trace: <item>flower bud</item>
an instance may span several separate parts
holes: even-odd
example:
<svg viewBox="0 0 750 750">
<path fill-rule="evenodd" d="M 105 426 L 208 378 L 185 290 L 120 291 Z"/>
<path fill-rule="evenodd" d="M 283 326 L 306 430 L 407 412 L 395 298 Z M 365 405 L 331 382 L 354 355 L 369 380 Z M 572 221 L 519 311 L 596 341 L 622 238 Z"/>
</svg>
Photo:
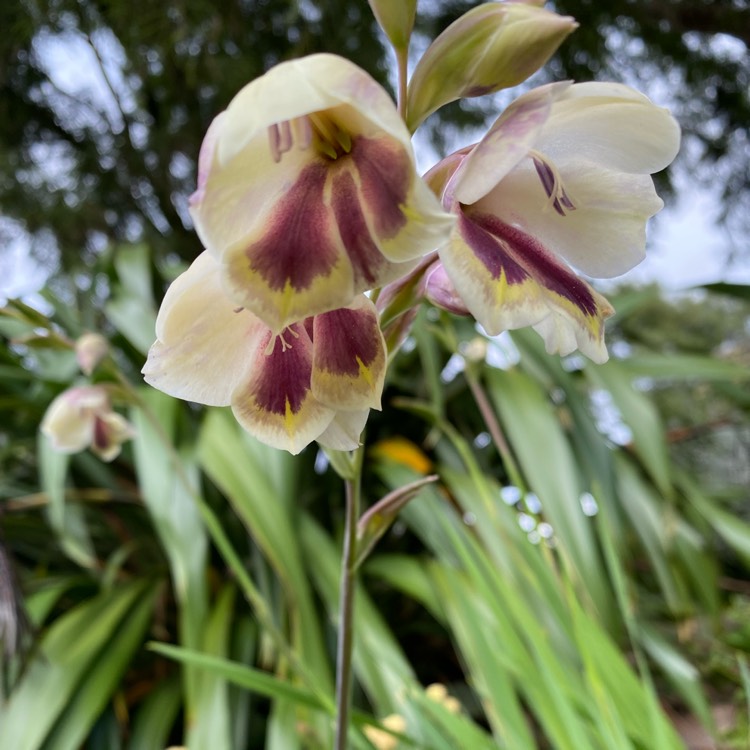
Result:
<svg viewBox="0 0 750 750">
<path fill-rule="evenodd" d="M 75 349 L 76 357 L 80 370 L 84 375 L 89 376 L 109 353 L 109 345 L 107 340 L 101 334 L 88 332 L 79 337 L 75 343 Z"/>
<path fill-rule="evenodd" d="M 434 305 L 457 315 L 467 316 L 471 314 L 449 278 L 442 264 L 438 260 L 426 274 L 425 297 Z"/>
<path fill-rule="evenodd" d="M 544 65 L 568 34 L 578 26 L 573 18 L 559 15 L 529 3 L 521 2 L 485 3 L 469 11 L 448 27 L 429 47 L 417 65 L 408 88 L 407 123 L 412 133 L 424 119 L 440 107 L 456 99 L 480 96 L 519 84 Z"/>
<path fill-rule="evenodd" d="M 111 461 L 119 455 L 122 443 L 134 436 L 133 428 L 126 419 L 112 410 L 107 392 L 102 386 L 84 386 L 66 390 L 51 403 L 42 421 L 41 430 L 44 435 L 49 438 L 55 450 L 62 453 L 77 453 L 88 447 L 104 461 Z"/>
<path fill-rule="evenodd" d="M 394 750 L 398 745 L 398 738 L 388 732 L 373 726 L 366 726 L 364 732 L 371 744 L 378 750 Z M 406 722 L 404 718 L 397 714 L 391 714 L 383 719 L 381 723 L 383 727 L 398 733 L 404 733 L 406 729 Z"/>
<path fill-rule="evenodd" d="M 425 693 L 428 698 L 444 706 L 451 714 L 459 714 L 461 711 L 461 705 L 459 701 L 448 693 L 446 686 L 440 683 L 434 683 L 425 688 Z"/>
<path fill-rule="evenodd" d="M 376 19 L 396 50 L 406 50 L 414 23 L 416 12 L 416 0 L 369 0 L 369 4 Z"/>
</svg>

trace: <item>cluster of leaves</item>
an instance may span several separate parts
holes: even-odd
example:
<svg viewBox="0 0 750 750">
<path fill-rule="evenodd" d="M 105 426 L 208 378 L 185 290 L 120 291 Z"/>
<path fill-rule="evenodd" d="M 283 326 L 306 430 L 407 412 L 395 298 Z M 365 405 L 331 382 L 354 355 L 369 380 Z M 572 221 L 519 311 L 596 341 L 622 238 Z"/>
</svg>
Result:
<svg viewBox="0 0 750 750">
<path fill-rule="evenodd" d="M 354 748 L 371 748 L 367 727 L 396 712 L 406 721 L 400 747 L 430 748 L 680 748 L 681 740 L 663 711 L 694 717 L 711 730 L 714 703 L 736 705 L 750 678 L 744 661 L 750 645 L 741 617 L 750 570 L 750 524 L 727 511 L 727 483 L 719 486 L 677 462 L 656 394 L 701 386 L 741 394 L 748 368 L 705 351 L 660 350 L 631 339 L 626 356 L 599 367 L 547 356 L 533 334 L 487 340 L 465 321 L 427 309 L 393 368 L 382 413 L 370 422 L 364 492 L 369 501 L 433 470 L 441 481 L 412 500 L 365 567 L 356 608 Z M 343 509 L 341 484 L 313 447 L 297 458 L 262 446 L 243 433 L 224 409 L 197 410 L 135 384 L 154 325 L 153 266 L 147 247 L 123 247 L 101 256 L 92 276 L 112 292 L 106 308 L 77 307 L 74 294 L 44 293 L 48 315 L 16 302 L 3 310 L 2 505 L 3 559 L 13 566 L 22 593 L 3 586 L 4 696 L 0 709 L 0 745 L 26 750 L 61 747 L 162 749 L 170 743 L 202 748 L 316 748 L 330 745 L 339 540 Z M 104 466 L 87 452 L 67 458 L 52 453 L 35 430 L 50 399 L 76 378 L 74 357 L 64 343 L 91 326 L 106 331 L 113 345 L 113 362 L 94 376 L 102 381 L 118 379 L 138 434 L 115 463 Z M 689 321 L 684 309 L 631 290 L 619 299 L 618 338 L 651 306 L 665 306 L 680 328 Z M 424 685 L 440 681 L 464 706 L 459 714 L 431 698 Z M 8 639 L 22 604 L 34 629 L 24 638 Z M 732 400 L 737 428 L 748 428 L 747 400 Z M 712 296 L 701 302 L 707 319 L 725 304 Z"/>
</svg>

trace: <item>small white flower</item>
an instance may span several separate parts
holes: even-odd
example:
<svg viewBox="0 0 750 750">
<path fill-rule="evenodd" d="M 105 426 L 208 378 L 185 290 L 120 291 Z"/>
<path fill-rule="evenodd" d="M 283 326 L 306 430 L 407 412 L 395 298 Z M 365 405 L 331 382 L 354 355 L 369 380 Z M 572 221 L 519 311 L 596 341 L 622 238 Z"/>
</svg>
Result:
<svg viewBox="0 0 750 750">
<path fill-rule="evenodd" d="M 122 443 L 134 436 L 134 430 L 125 418 L 113 411 L 106 390 L 100 386 L 83 386 L 69 389 L 60 394 L 49 406 L 41 424 L 41 432 L 50 439 L 55 450 L 64 453 L 77 453 L 88 447 L 104 461 L 111 461 L 119 455 Z"/>
</svg>

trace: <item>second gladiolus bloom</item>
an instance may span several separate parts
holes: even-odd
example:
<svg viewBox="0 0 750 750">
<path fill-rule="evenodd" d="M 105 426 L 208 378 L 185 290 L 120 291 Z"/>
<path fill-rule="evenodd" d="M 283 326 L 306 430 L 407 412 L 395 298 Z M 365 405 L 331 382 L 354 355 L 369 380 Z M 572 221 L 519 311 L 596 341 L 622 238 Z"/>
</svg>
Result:
<svg viewBox="0 0 750 750">
<path fill-rule="evenodd" d="M 250 310 L 237 307 L 222 291 L 220 265 L 206 251 L 169 287 L 157 319 L 157 341 L 152 347 L 143 372 L 147 382 L 172 396 L 212 406 L 230 406 L 237 420 L 250 433 L 268 445 L 297 453 L 314 440 L 329 448 L 348 451 L 356 448 L 370 408 L 379 408 L 386 366 L 386 350 L 375 307 L 363 294 L 344 307 L 304 319 L 276 334 Z"/>
<path fill-rule="evenodd" d="M 559 83 L 533 89 L 509 106 L 479 143 L 451 155 L 432 169 L 427 179 L 459 219 L 450 239 L 439 251 L 445 270 L 471 313 L 492 336 L 504 330 L 532 326 L 543 336 L 548 353 L 568 354 L 578 348 L 595 362 L 605 362 L 604 319 L 613 311 L 608 302 L 573 271 L 571 265 L 589 276 L 606 278 L 621 275 L 644 258 L 646 221 L 663 206 L 650 176 L 670 164 L 679 147 L 680 129 L 669 113 L 626 85 L 598 83 L 577 84 Z"/>
</svg>

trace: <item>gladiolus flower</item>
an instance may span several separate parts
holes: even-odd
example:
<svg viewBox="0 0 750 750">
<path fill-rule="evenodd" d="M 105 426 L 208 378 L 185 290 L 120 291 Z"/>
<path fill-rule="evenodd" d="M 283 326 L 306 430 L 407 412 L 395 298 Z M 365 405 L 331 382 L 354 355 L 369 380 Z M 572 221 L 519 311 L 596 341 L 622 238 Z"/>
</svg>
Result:
<svg viewBox="0 0 750 750">
<path fill-rule="evenodd" d="M 320 54 L 280 64 L 242 89 L 210 127 L 202 147 L 199 162 L 198 189 L 191 199 L 191 213 L 199 236 L 219 267 L 224 292 L 232 301 L 260 318 L 275 334 L 312 315 L 345 307 L 360 293 L 398 278 L 412 267 L 411 261 L 430 251 L 447 237 L 454 222 L 416 173 L 409 133 L 386 91 L 357 66 L 335 55 Z"/>
<path fill-rule="evenodd" d="M 644 258 L 646 221 L 664 205 L 656 194 L 650 174 L 666 167 L 678 152 L 680 129 L 669 113 L 626 85 L 606 83 L 558 83 L 534 89 L 511 104 L 479 143 L 449 156 L 433 169 L 425 179 L 459 217 L 451 238 L 439 251 L 445 270 L 470 311 L 490 335 L 529 325 L 543 336 L 548 353 L 568 354 L 578 348 L 595 362 L 607 361 L 607 352 L 603 340 L 604 320 L 613 310 L 607 301 L 574 273 L 568 263 L 590 276 L 605 278 L 621 275 Z"/>
<path fill-rule="evenodd" d="M 364 294 L 344 307 L 322 313 L 288 326 L 278 335 L 249 310 L 238 307 L 222 292 L 220 264 L 206 251 L 168 288 L 156 322 L 157 341 L 151 348 L 143 372 L 147 382 L 170 395 L 211 406 L 231 406 L 234 416 L 249 433 L 268 445 L 297 453 L 314 440 L 339 451 L 356 449 L 370 408 L 379 409 L 386 364 L 385 345 L 374 306 Z"/>
<path fill-rule="evenodd" d="M 65 390 L 50 405 L 41 424 L 41 432 L 51 440 L 54 449 L 63 453 L 77 453 L 88 447 L 104 461 L 111 461 L 119 455 L 122 443 L 133 437 L 134 433 L 132 426 L 126 419 L 112 410 L 109 397 L 105 389 L 100 386 L 82 386 Z"/>
</svg>

